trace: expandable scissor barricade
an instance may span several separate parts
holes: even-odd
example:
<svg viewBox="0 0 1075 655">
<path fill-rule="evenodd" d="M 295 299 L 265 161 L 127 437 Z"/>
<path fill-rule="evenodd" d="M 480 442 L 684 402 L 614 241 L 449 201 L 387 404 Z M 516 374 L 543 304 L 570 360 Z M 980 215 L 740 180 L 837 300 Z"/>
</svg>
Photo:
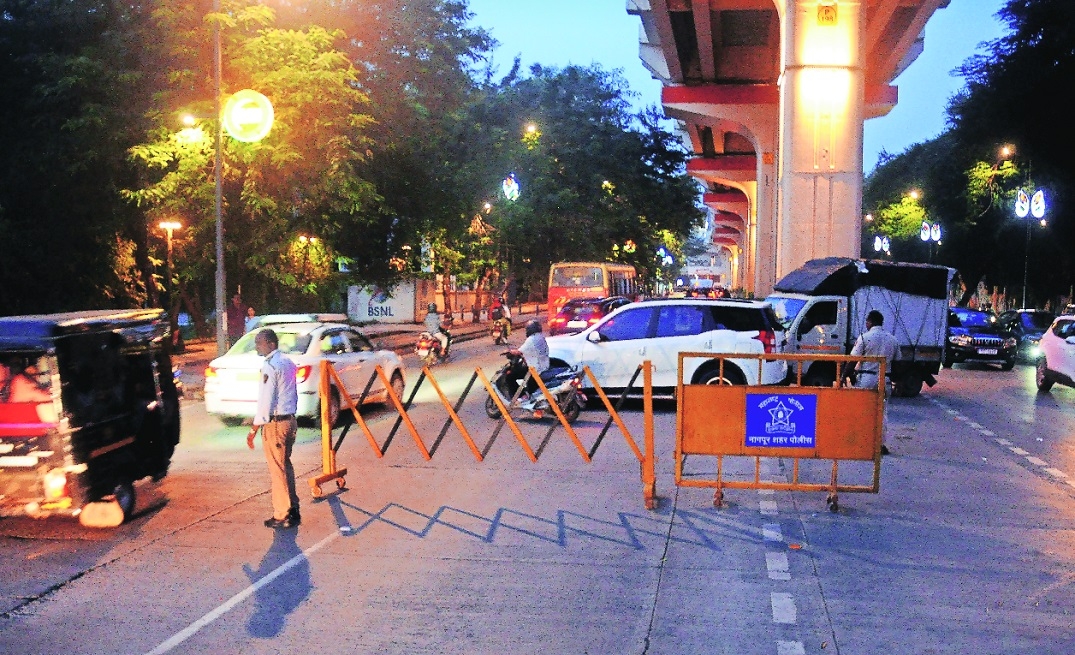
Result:
<svg viewBox="0 0 1075 655">
<path fill-rule="evenodd" d="M 725 357 L 758 362 L 760 376 L 762 362 L 785 360 L 795 362 L 827 360 L 835 362 L 841 373 L 832 387 L 801 386 L 801 374 L 795 376 L 791 385 L 717 385 L 691 384 L 683 379 L 684 361 L 694 358 L 717 360 L 723 368 L 725 356 L 701 352 L 684 352 L 679 354 L 678 396 L 675 460 L 675 481 L 678 486 L 715 488 L 714 505 L 722 505 L 724 488 L 829 491 L 827 502 L 834 512 L 838 507 L 837 492 L 879 492 L 879 482 L 886 379 L 884 358 L 835 355 L 758 355 L 730 354 Z M 880 370 L 877 387 L 855 388 L 847 385 L 844 373 L 853 362 L 879 362 Z M 866 484 L 841 483 L 838 477 L 840 461 L 873 461 L 872 480 Z M 778 458 L 792 461 L 791 481 L 762 480 L 762 458 Z M 708 479 L 684 472 L 688 455 L 716 457 L 716 479 Z M 832 460 L 831 476 L 827 483 L 801 479 L 801 466 L 805 460 Z M 725 471 L 730 457 L 753 464 L 753 475 L 731 480 Z"/>
<path fill-rule="evenodd" d="M 339 490 L 345 487 L 348 470 L 337 466 L 336 455 L 351 425 L 344 426 L 338 439 L 333 442 L 333 428 L 329 423 L 328 399 L 334 386 L 339 390 L 340 403 L 349 409 L 377 457 L 382 458 L 402 425 L 409 431 L 419 451 L 426 460 L 431 460 L 453 424 L 478 462 L 484 461 L 505 424 L 509 427 L 523 451 L 532 462 L 537 462 L 557 427 L 562 427 L 584 462 L 589 463 L 614 422 L 639 462 L 644 504 L 648 510 L 657 508 L 653 423 L 652 366 L 648 361 L 641 365 L 614 405 L 589 369 L 585 366 L 582 372 L 590 381 L 596 394 L 609 414 L 609 418 L 593 444 L 587 449 L 538 374 L 531 367 L 528 376 L 533 378 L 557 420 L 553 422 L 539 446 L 535 449 L 529 443 L 509 410 L 481 369 L 476 369 L 459 397 L 452 403 L 428 367 L 424 368 L 405 401 L 397 396 L 383 370 L 377 366 L 356 403 L 330 362 L 322 360 L 320 383 L 323 473 L 308 480 L 312 495 L 317 499 L 323 495 L 322 485 L 334 479 Z M 500 418 L 484 447 L 479 448 L 459 413 L 475 385 L 479 381 L 499 410 Z M 409 415 L 409 411 L 419 390 L 427 379 L 447 415 L 436 437 L 429 447 Z M 379 444 L 359 408 L 378 378 L 386 390 L 389 403 L 399 415 L 383 443 Z M 623 401 L 634 386 L 640 374 L 643 379 L 644 430 L 643 449 L 639 446 L 619 414 Z"/>
</svg>

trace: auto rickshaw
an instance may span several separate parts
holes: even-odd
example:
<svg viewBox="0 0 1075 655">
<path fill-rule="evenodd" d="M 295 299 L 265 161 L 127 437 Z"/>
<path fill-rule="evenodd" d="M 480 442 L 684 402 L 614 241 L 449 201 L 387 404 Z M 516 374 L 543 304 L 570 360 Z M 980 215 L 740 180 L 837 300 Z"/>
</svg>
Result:
<svg viewBox="0 0 1075 655">
<path fill-rule="evenodd" d="M 77 516 L 84 526 L 113 528 L 131 517 L 136 507 L 135 483 L 147 477 L 159 482 L 167 473 L 180 433 L 179 398 L 173 377 L 168 316 L 163 310 L 131 310 L 123 311 L 93 311 L 0 318 L 0 516 L 25 515 L 40 517 L 55 515 Z"/>
</svg>

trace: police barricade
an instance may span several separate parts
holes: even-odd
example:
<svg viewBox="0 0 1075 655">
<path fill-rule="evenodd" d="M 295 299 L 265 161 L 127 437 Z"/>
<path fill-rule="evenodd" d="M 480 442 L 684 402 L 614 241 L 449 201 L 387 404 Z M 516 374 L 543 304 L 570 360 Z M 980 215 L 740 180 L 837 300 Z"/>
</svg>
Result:
<svg viewBox="0 0 1075 655">
<path fill-rule="evenodd" d="M 536 463 L 558 426 L 562 426 L 584 462 L 589 464 L 614 422 L 640 464 L 640 475 L 643 487 L 643 503 L 648 510 L 657 506 L 653 425 L 652 366 L 648 361 L 641 364 L 614 405 L 587 366 L 579 374 L 588 378 L 609 416 L 603 428 L 590 447 L 586 448 L 540 376 L 531 367 L 519 390 L 532 377 L 556 418 L 537 449 L 531 446 L 506 405 L 482 370 L 477 367 L 456 402 L 450 401 L 428 367 L 424 368 L 405 401 L 396 394 L 382 368 L 376 367 L 356 402 L 330 361 L 321 361 L 320 386 L 323 472 L 308 481 L 314 498 L 323 497 L 322 485 L 334 480 L 339 490 L 345 489 L 348 470 L 338 466 L 336 455 L 351 425 L 344 426 L 337 440 L 333 441 L 333 426 L 329 424 L 329 399 L 333 386 L 337 389 L 342 407 L 348 408 L 377 458 L 384 456 L 401 426 L 406 426 L 423 458 L 431 460 L 453 423 L 478 462 L 483 462 L 506 424 L 528 458 Z M 485 446 L 480 449 L 458 412 L 478 381 L 488 393 L 488 402 L 492 402 L 499 413 L 499 419 Z M 427 379 L 448 416 L 429 447 L 409 415 L 416 395 Z M 383 444 L 379 444 L 359 408 L 378 379 L 386 392 L 388 402 L 398 415 Z M 644 442 L 641 450 L 620 415 L 621 406 L 641 375 L 643 379 Z"/>
<path fill-rule="evenodd" d="M 886 378 L 884 358 L 839 355 L 716 354 L 699 352 L 681 352 L 678 360 L 675 482 L 678 486 L 715 488 L 714 506 L 722 505 L 724 488 L 808 491 L 829 491 L 827 502 L 832 512 L 838 509 L 838 492 L 879 492 L 879 482 Z M 800 365 L 790 385 L 715 385 L 691 384 L 683 379 L 684 363 L 693 358 L 717 360 L 723 374 L 726 359 L 757 361 L 759 380 L 764 362 L 785 360 L 789 362 L 834 361 L 839 374 L 831 387 L 802 386 Z M 877 387 L 857 388 L 850 386 L 846 377 L 853 363 L 878 362 L 880 370 Z M 873 462 L 872 479 L 863 485 L 839 481 L 840 461 Z M 762 480 L 762 461 L 765 457 L 792 461 L 791 481 Z M 689 455 L 716 457 L 716 479 L 707 479 L 700 474 L 685 473 L 685 463 Z M 803 479 L 802 464 L 808 460 L 831 460 L 831 475 L 827 482 Z M 739 477 L 733 477 L 727 470 L 730 463 L 738 465 Z"/>
</svg>

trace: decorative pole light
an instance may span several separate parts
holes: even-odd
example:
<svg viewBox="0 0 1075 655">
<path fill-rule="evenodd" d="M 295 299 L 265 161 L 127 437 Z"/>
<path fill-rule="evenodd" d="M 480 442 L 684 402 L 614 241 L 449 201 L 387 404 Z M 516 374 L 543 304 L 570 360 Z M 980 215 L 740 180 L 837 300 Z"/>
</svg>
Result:
<svg viewBox="0 0 1075 655">
<path fill-rule="evenodd" d="M 231 96 L 225 105 L 223 113 L 224 128 L 231 137 L 242 142 L 256 142 L 267 136 L 272 127 L 274 115 L 273 107 L 269 99 L 259 92 L 249 89 L 243 89 Z"/>
<path fill-rule="evenodd" d="M 890 248 L 890 240 L 888 236 L 876 235 L 874 241 L 874 250 L 877 252 L 882 252 L 887 255 L 891 255 Z"/>
<path fill-rule="evenodd" d="M 1042 227 L 1047 225 L 1045 218 L 1046 204 L 1044 190 L 1037 189 L 1031 198 L 1023 189 L 1018 189 L 1015 207 L 1015 213 L 1017 217 L 1024 220 L 1029 216 L 1039 219 Z M 1024 275 L 1021 308 L 1026 309 L 1026 297 L 1028 277 L 1029 248 L 1031 232 L 1031 222 L 1026 220 L 1026 235 L 1024 265 Z"/>
<path fill-rule="evenodd" d="M 514 201 L 518 199 L 520 195 L 520 187 L 513 172 L 505 178 L 502 184 L 502 188 L 506 199 L 510 201 Z"/>
</svg>

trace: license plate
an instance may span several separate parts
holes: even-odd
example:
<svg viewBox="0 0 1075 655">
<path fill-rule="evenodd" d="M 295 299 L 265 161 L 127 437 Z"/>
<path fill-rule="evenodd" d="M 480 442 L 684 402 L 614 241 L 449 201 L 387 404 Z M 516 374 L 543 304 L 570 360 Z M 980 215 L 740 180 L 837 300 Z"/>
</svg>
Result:
<svg viewBox="0 0 1075 655">
<path fill-rule="evenodd" d="M 979 349 L 977 354 L 984 355 L 998 355 L 998 349 Z"/>
<path fill-rule="evenodd" d="M 570 321 L 565 325 L 569 328 L 583 328 L 587 327 L 587 321 Z"/>
</svg>

